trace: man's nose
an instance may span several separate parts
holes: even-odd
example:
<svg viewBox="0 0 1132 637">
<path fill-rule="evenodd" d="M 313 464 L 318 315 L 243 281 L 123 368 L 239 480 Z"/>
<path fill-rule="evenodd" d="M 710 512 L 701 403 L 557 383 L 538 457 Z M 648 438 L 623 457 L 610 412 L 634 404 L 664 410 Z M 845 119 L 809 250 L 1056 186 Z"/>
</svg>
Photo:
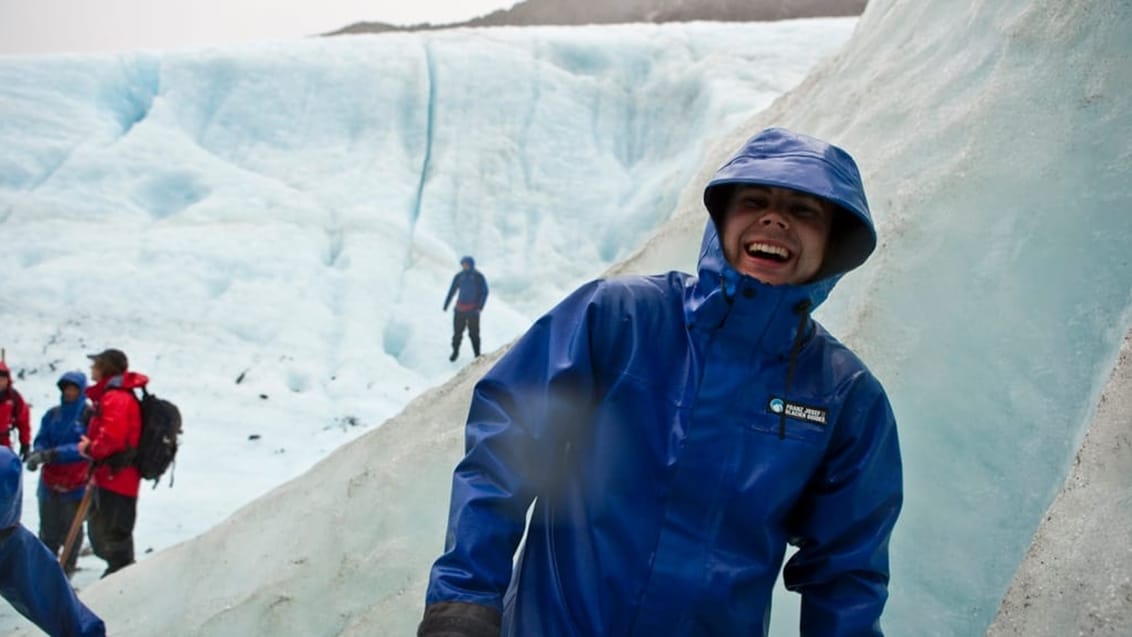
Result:
<svg viewBox="0 0 1132 637">
<path fill-rule="evenodd" d="M 789 225 L 788 217 L 776 208 L 766 210 L 759 220 L 759 223 L 764 226 L 775 226 L 782 229 L 787 229 Z"/>
</svg>

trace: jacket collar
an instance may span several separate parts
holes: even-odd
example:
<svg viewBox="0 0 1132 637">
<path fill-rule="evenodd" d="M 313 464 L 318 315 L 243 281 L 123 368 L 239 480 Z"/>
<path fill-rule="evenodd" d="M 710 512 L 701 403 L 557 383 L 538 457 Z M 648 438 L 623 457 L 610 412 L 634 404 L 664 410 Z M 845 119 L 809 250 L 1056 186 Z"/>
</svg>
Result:
<svg viewBox="0 0 1132 637">
<path fill-rule="evenodd" d="M 841 275 L 832 275 L 804 285 L 769 285 L 736 271 L 725 259 L 713 223 L 709 221 L 702 240 L 699 264 L 699 278 L 688 294 L 685 310 L 687 323 L 691 329 L 722 331 L 738 341 L 769 355 L 782 356 L 789 354 L 798 329 L 809 329 L 809 319 L 801 316 L 811 312 L 825 300 Z"/>
<path fill-rule="evenodd" d="M 142 374 L 132 371 L 128 371 L 123 374 L 101 379 L 98 383 L 86 389 L 86 395 L 91 399 L 97 401 L 104 395 L 106 391 L 113 389 L 122 389 L 131 390 L 145 386 L 148 382 L 148 377 Z"/>
</svg>

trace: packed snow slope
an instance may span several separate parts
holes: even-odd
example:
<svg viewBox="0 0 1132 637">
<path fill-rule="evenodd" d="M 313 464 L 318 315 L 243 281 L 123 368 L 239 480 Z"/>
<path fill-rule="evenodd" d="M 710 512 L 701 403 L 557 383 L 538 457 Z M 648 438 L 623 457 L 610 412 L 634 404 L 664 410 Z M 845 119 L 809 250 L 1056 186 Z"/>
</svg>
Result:
<svg viewBox="0 0 1132 637">
<path fill-rule="evenodd" d="M 893 582 L 885 624 L 888 634 L 963 637 L 986 631 L 1044 512 L 1063 483 L 1119 349 L 1132 305 L 1130 137 L 1119 133 L 1132 129 L 1132 8 L 1124 0 L 1066 3 L 1055 0 L 1005 0 L 959 7 L 942 0 L 871 0 L 847 48 L 784 98 L 731 129 L 726 140 L 701 140 L 711 148 L 676 203 L 675 216 L 615 272 L 691 268 L 705 216 L 698 198 L 706 176 L 748 135 L 771 123 L 832 139 L 854 152 L 862 167 L 882 239 L 876 256 L 860 271 L 845 278 L 818 317 L 866 360 L 889 390 L 900 424 L 906 469 L 906 509 L 893 540 Z M 449 383 L 424 394 L 388 423 L 336 451 L 299 478 L 255 501 L 197 539 L 166 550 L 82 593 L 118 635 L 231 635 L 254 634 L 334 635 L 411 634 L 420 612 L 429 563 L 442 546 L 450 470 L 462 452 L 462 422 L 472 385 L 497 355 L 471 364 Z M 774 635 L 797 634 L 792 613 L 783 595 L 771 628 Z M 186 574 L 183 585 L 169 586 L 170 573 Z"/>
<path fill-rule="evenodd" d="M 1047 511 L 986 637 L 1016 637 L 1074 635 L 1093 637 L 1126 637 L 1132 633 L 1132 490 L 1128 489 L 1132 470 L 1132 343 L 1132 330 L 1125 337 L 1118 362 L 1099 402 L 1095 416 L 1063 488 Z"/>
</svg>

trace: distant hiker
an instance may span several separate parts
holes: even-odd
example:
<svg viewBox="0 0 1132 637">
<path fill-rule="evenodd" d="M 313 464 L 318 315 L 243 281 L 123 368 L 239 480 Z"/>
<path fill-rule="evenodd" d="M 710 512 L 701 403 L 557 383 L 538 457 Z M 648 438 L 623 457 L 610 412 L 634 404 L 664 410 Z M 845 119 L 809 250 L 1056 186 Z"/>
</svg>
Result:
<svg viewBox="0 0 1132 637">
<path fill-rule="evenodd" d="M 56 559 L 33 534 L 20 524 L 22 504 L 21 465 L 19 458 L 8 447 L 0 447 L 0 594 L 22 615 L 50 636 L 103 637 L 106 633 L 104 622 L 79 600 Z"/>
<path fill-rule="evenodd" d="M 117 460 L 132 457 L 129 452 L 138 448 L 141 432 L 141 407 L 132 390 L 147 386 L 148 377 L 129 370 L 127 355 L 119 349 L 108 349 L 91 356 L 91 381 L 96 383 L 85 391 L 93 404 L 93 412 L 86 435 L 80 439 L 78 451 L 94 461 L 92 504 L 88 518 L 88 532 L 94 554 L 108 563 L 103 577 L 135 562 L 133 531 L 135 525 L 137 500 L 141 478 L 139 471 L 131 462 Z"/>
<path fill-rule="evenodd" d="M 37 490 L 39 517 L 39 538 L 52 554 L 58 554 L 74 520 L 84 493 L 91 462 L 79 454 L 78 445 L 86 430 L 86 420 L 91 416 L 85 393 L 88 378 L 80 371 L 67 371 L 56 381 L 61 394 L 60 403 L 44 413 L 33 444 L 34 450 L 26 459 L 28 470 L 35 471 L 39 466 L 43 467 Z M 63 569 L 69 576 L 75 569 L 78 551 L 74 549 Z"/>
<path fill-rule="evenodd" d="M 431 572 L 419 637 L 487 635 L 557 637 L 578 635 L 765 636 L 769 628 L 772 593 L 789 544 L 799 547 L 782 570 L 785 588 L 801 594 L 799 634 L 826 637 L 879 637 L 889 581 L 888 541 L 902 506 L 902 466 L 895 421 L 885 390 L 862 361 L 810 316 L 844 274 L 863 264 L 877 243 L 858 166 L 848 153 L 821 140 L 775 128 L 751 137 L 706 185 L 703 198 L 708 214 L 696 276 L 682 272 L 595 280 L 582 286 L 537 321 L 475 386 L 466 423 L 466 454 L 454 470 L 445 545 Z"/>
<path fill-rule="evenodd" d="M 31 451 L 30 411 L 27 404 L 20 393 L 13 386 L 10 370 L 4 361 L 0 361 L 0 446 L 13 447 L 10 437 L 10 430 L 18 430 L 19 456 L 23 461 Z"/>
<path fill-rule="evenodd" d="M 475 357 L 480 356 L 479 318 L 488 297 L 488 285 L 482 273 L 475 269 L 475 260 L 470 256 L 464 256 L 460 261 L 462 270 L 455 275 L 445 300 L 443 308 L 446 312 L 454 295 L 457 295 L 454 311 L 454 331 L 452 339 L 452 351 L 449 361 L 455 361 L 458 357 L 463 332 L 466 326 Z"/>
</svg>

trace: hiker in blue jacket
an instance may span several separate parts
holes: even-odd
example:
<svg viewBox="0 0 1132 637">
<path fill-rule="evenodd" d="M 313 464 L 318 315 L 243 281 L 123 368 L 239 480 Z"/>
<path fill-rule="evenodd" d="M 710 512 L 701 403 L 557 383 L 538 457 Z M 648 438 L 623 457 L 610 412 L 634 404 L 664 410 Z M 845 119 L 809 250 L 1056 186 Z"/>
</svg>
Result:
<svg viewBox="0 0 1132 637">
<path fill-rule="evenodd" d="M 446 311 L 455 295 L 456 303 L 454 310 L 454 331 L 452 339 L 452 350 L 450 361 L 458 359 L 463 330 L 467 329 L 475 358 L 480 356 L 479 318 L 488 297 L 488 287 L 485 277 L 475 267 L 475 260 L 470 256 L 465 256 L 460 260 L 461 270 L 454 277 L 442 308 Z"/>
<path fill-rule="evenodd" d="M 0 594 L 21 614 L 51 636 L 102 637 L 106 634 L 104 623 L 79 600 L 54 555 L 29 531 L 20 524 L 22 493 L 21 477 L 22 465 L 17 455 L 6 447 L 0 447 Z"/>
<path fill-rule="evenodd" d="M 86 419 L 90 417 L 89 405 L 84 394 L 88 380 L 83 372 L 75 370 L 62 373 L 56 384 L 60 392 L 60 403 L 47 411 L 43 416 L 33 443 L 33 450 L 26 462 L 28 469 L 34 471 L 42 464 L 42 470 L 37 491 L 39 518 L 39 538 L 53 554 L 58 554 L 72 525 L 89 478 L 90 462 L 78 453 L 78 443 L 86 431 Z M 77 547 L 71 553 L 63 569 L 69 575 L 75 570 L 78 553 Z"/>
<path fill-rule="evenodd" d="M 767 635 L 773 588 L 789 543 L 799 548 L 782 570 L 786 588 L 801 594 L 801 634 L 828 637 L 882 636 L 879 620 L 887 598 L 889 538 L 902 504 L 901 462 L 894 417 L 883 387 L 860 360 L 810 316 L 843 275 L 865 262 L 877 240 L 857 167 L 848 153 L 821 140 L 775 128 L 754 135 L 708 182 L 703 198 L 710 217 L 702 242 L 698 278 L 681 272 L 593 281 L 579 288 L 537 322 L 475 386 L 466 427 L 466 455 L 455 468 L 445 548 L 431 570 L 419 636 L 697 636 Z M 517 562 L 512 559 L 525 529 L 528 534 Z"/>
</svg>

